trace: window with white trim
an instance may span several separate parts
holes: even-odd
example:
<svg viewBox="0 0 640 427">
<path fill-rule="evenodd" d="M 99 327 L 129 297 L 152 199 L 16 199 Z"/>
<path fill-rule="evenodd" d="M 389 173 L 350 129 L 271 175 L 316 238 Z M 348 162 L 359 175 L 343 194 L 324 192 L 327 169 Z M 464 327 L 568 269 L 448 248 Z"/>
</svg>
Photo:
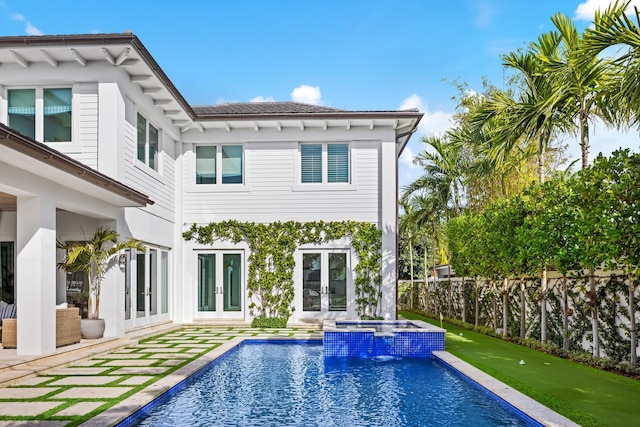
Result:
<svg viewBox="0 0 640 427">
<path fill-rule="evenodd" d="M 195 157 L 196 161 L 195 174 L 196 184 L 244 184 L 243 167 L 243 145 L 197 145 L 195 148 Z"/>
<path fill-rule="evenodd" d="M 159 133 L 158 129 L 151 125 L 147 119 L 139 113 L 137 115 L 137 159 L 151 168 L 157 171 L 158 169 L 158 161 Z"/>
<path fill-rule="evenodd" d="M 350 183 L 350 151 L 348 143 L 304 143 L 300 145 L 300 181 L 302 184 L 311 183 Z"/>
<path fill-rule="evenodd" d="M 24 89 L 7 89 L 8 102 L 7 125 L 21 133 L 36 140 L 46 142 L 72 142 L 72 88 L 26 88 Z"/>
</svg>

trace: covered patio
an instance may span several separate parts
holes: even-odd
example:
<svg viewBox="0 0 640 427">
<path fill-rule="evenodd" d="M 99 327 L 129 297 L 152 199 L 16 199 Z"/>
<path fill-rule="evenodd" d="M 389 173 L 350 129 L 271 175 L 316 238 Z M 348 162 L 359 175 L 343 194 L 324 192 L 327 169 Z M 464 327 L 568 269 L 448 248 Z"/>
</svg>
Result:
<svg viewBox="0 0 640 427">
<path fill-rule="evenodd" d="M 131 236 L 126 224 L 124 212 L 127 207 L 142 207 L 153 203 L 147 196 L 49 147 L 0 124 L 0 246 L 3 260 L 2 295 L 9 300 L 12 296 L 17 306 L 17 355 L 43 355 L 55 352 L 55 333 L 56 305 L 67 301 L 66 277 L 64 273 L 57 270 L 58 257 L 55 240 L 83 240 L 100 225 L 110 226 L 124 236 Z M 103 316 L 107 323 L 106 336 L 120 336 L 124 334 L 122 308 L 125 304 L 117 304 L 124 298 L 122 288 L 111 286 L 102 294 Z"/>
</svg>

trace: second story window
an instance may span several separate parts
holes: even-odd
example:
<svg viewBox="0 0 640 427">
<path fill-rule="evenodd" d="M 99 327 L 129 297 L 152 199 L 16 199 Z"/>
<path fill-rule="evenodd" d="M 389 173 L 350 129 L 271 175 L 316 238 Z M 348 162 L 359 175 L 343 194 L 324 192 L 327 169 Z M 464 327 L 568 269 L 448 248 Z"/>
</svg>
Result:
<svg viewBox="0 0 640 427">
<path fill-rule="evenodd" d="M 243 171 L 243 145 L 199 145 L 195 147 L 196 167 L 195 173 L 196 177 L 196 184 L 244 184 Z"/>
<path fill-rule="evenodd" d="M 158 171 L 158 164 L 157 159 L 158 155 L 159 135 L 158 129 L 151 125 L 145 117 L 138 113 L 137 116 L 137 159 L 153 169 Z"/>
<path fill-rule="evenodd" d="M 305 144 L 300 145 L 300 162 L 301 171 L 300 182 L 304 184 L 307 183 L 350 183 L 350 174 L 349 159 L 350 155 L 349 144 L 341 143 Z"/>
<path fill-rule="evenodd" d="M 196 146 L 196 184 L 216 184 L 216 164 L 217 146 Z"/>
<path fill-rule="evenodd" d="M 8 89 L 8 126 L 27 136 L 42 142 L 72 142 L 72 90 L 68 88 L 38 88 L 34 89 Z M 37 103 L 36 100 L 43 100 Z"/>
</svg>

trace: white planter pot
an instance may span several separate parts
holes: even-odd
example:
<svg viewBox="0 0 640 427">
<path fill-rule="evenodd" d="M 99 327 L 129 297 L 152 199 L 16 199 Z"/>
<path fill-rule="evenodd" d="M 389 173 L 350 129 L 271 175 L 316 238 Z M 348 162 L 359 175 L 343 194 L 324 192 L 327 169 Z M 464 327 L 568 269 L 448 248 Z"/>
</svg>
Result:
<svg viewBox="0 0 640 427">
<path fill-rule="evenodd" d="M 105 326 L 105 319 L 81 319 L 81 335 L 83 339 L 95 339 L 102 338 L 104 334 Z"/>
</svg>

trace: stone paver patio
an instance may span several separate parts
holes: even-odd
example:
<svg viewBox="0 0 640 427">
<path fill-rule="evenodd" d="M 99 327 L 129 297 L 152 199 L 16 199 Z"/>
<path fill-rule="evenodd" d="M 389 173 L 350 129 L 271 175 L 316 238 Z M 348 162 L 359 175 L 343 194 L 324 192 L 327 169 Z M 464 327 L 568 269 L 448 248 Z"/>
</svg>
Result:
<svg viewBox="0 0 640 427">
<path fill-rule="evenodd" d="M 293 328 L 273 330 L 261 330 L 242 327 L 219 327 L 199 326 L 183 328 L 104 353 L 77 360 L 67 366 L 60 366 L 42 370 L 34 370 L 34 374 L 16 383 L 0 389 L 0 427 L 37 426 L 100 426 L 111 425 L 125 418 L 134 409 L 144 405 L 229 349 L 235 347 L 245 338 L 282 338 L 317 339 L 322 337 L 315 329 Z"/>
</svg>

